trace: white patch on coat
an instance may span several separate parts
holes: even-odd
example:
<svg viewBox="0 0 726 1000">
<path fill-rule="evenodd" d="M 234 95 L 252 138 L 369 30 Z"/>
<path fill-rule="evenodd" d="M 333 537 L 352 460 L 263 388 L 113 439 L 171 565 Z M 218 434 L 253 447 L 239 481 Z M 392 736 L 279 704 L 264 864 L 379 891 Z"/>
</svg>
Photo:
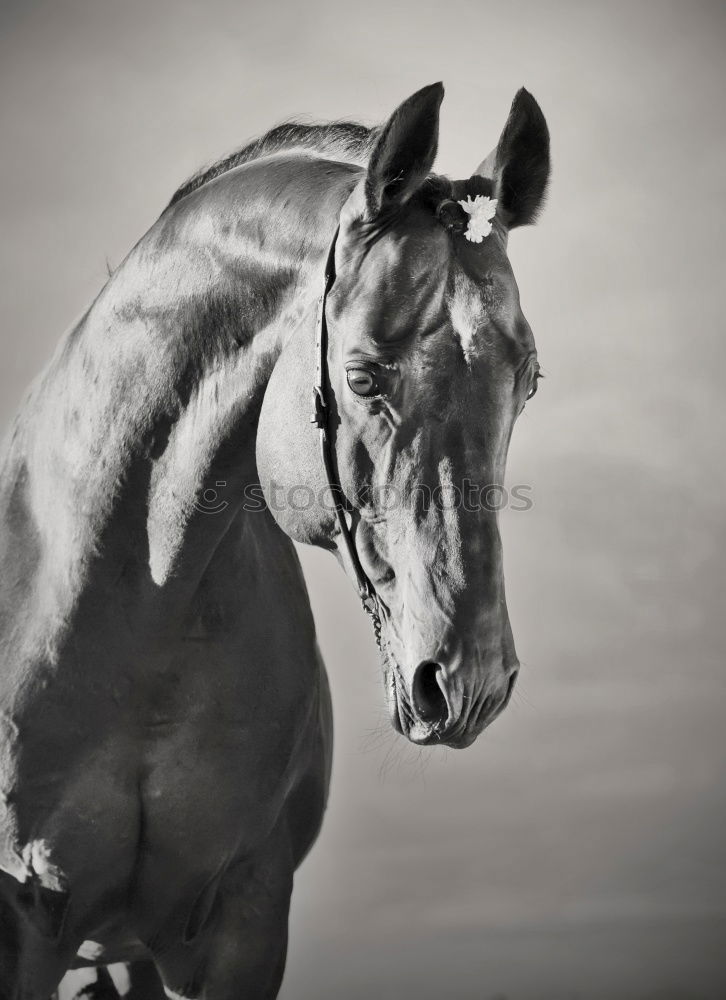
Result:
<svg viewBox="0 0 726 1000">
<path fill-rule="evenodd" d="M 487 322 L 487 311 L 482 290 L 464 275 L 457 274 L 454 283 L 454 290 L 449 303 L 449 310 L 453 327 L 461 345 L 466 362 L 470 364 L 481 349 L 481 332 Z"/>
<path fill-rule="evenodd" d="M 64 891 L 67 887 L 67 880 L 62 871 L 51 859 L 51 848 L 43 838 L 28 842 L 22 850 L 23 861 L 30 876 L 36 876 L 42 887 L 58 892 Z"/>
</svg>

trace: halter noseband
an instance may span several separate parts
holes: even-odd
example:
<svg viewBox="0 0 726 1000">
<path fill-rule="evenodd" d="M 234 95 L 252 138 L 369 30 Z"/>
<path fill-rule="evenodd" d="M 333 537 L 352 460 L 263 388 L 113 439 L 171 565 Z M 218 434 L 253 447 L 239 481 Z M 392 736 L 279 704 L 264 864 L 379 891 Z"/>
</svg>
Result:
<svg viewBox="0 0 726 1000">
<path fill-rule="evenodd" d="M 315 379 L 313 387 L 314 409 L 310 420 L 319 430 L 320 450 L 328 486 L 334 501 L 334 508 L 343 544 L 356 581 L 360 600 L 365 611 L 372 620 L 377 646 L 381 649 L 381 621 L 377 594 L 360 561 L 351 531 L 345 516 L 345 509 L 350 507 L 344 495 L 338 478 L 336 461 L 331 441 L 329 423 L 330 410 L 327 391 L 329 386 L 327 357 L 328 333 L 325 307 L 328 293 L 335 279 L 335 251 L 339 230 L 337 226 L 330 245 L 326 262 L 323 287 L 317 306 L 315 342 Z"/>
</svg>

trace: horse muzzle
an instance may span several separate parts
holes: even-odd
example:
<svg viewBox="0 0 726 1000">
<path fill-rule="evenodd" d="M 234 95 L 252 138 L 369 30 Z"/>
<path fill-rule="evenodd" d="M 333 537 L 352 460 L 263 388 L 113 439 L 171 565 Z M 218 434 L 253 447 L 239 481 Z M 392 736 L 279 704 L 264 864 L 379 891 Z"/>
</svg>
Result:
<svg viewBox="0 0 726 1000">
<path fill-rule="evenodd" d="M 511 697 L 519 670 L 519 664 L 515 658 L 514 663 L 473 674 L 460 667 L 448 670 L 445 664 L 432 660 L 421 661 L 415 669 L 410 683 L 406 683 L 402 671 L 393 666 L 388 682 L 389 704 L 394 728 L 413 743 L 420 746 L 441 744 L 456 749 L 463 749 L 471 745 L 485 728 L 505 709 Z"/>
</svg>

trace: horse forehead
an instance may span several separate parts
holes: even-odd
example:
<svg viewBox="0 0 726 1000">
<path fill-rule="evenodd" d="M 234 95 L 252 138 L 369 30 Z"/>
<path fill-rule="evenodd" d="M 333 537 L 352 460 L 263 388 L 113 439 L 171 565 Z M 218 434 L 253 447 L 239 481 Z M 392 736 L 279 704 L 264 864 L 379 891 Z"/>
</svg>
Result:
<svg viewBox="0 0 726 1000">
<path fill-rule="evenodd" d="M 348 251 L 361 282 L 369 286 L 388 287 L 416 284 L 445 270 L 450 253 L 450 243 L 444 230 L 426 210 L 414 208 L 387 227 L 363 227 L 353 233 L 348 246 Z"/>
<path fill-rule="evenodd" d="M 331 315 L 338 320 L 344 311 L 347 318 L 355 326 L 374 327 L 383 338 L 397 340 L 408 330 L 415 328 L 422 332 L 438 327 L 445 316 L 444 300 L 447 286 L 448 260 L 435 243 L 413 239 L 396 241 L 381 241 L 372 251 L 357 258 L 334 288 L 331 298 Z"/>
<path fill-rule="evenodd" d="M 455 272 L 449 286 L 447 304 L 453 332 L 460 344 L 465 359 L 470 362 L 478 357 L 489 355 L 498 348 L 513 356 L 531 351 L 533 347 L 531 331 L 521 311 L 517 287 L 510 269 L 503 268 L 490 271 L 476 281 L 463 271 Z"/>
</svg>

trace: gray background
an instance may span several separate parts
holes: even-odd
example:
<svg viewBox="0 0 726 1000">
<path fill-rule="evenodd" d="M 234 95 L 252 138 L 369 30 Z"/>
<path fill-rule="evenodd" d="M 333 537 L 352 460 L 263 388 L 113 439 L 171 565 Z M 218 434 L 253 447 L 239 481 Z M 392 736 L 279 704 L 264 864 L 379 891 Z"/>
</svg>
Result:
<svg viewBox="0 0 726 1000">
<path fill-rule="evenodd" d="M 547 378 L 516 429 L 508 480 L 533 486 L 534 508 L 503 517 L 510 612 L 524 670 L 512 707 L 465 753 L 414 750 L 387 730 L 373 638 L 333 559 L 313 551 L 302 553 L 335 693 L 337 748 L 331 805 L 322 837 L 298 876 L 285 1000 L 357 998 L 704 997 L 726 996 L 726 892 L 723 554 L 724 544 L 724 254 L 726 159 L 723 123 L 726 10 L 722 4 L 449 2 L 282 3 L 63 0 L 4 2 L 0 8 L 0 359 L 0 414 L 4 425 L 65 327 L 80 313 L 131 245 L 144 233 L 184 175 L 287 116 L 383 118 L 412 90 L 441 78 L 447 85 L 438 168 L 466 177 L 496 141 L 515 90 L 524 83 L 542 103 L 553 135 L 554 173 L 548 208 L 538 228 L 513 234 L 510 253 Z"/>
</svg>

